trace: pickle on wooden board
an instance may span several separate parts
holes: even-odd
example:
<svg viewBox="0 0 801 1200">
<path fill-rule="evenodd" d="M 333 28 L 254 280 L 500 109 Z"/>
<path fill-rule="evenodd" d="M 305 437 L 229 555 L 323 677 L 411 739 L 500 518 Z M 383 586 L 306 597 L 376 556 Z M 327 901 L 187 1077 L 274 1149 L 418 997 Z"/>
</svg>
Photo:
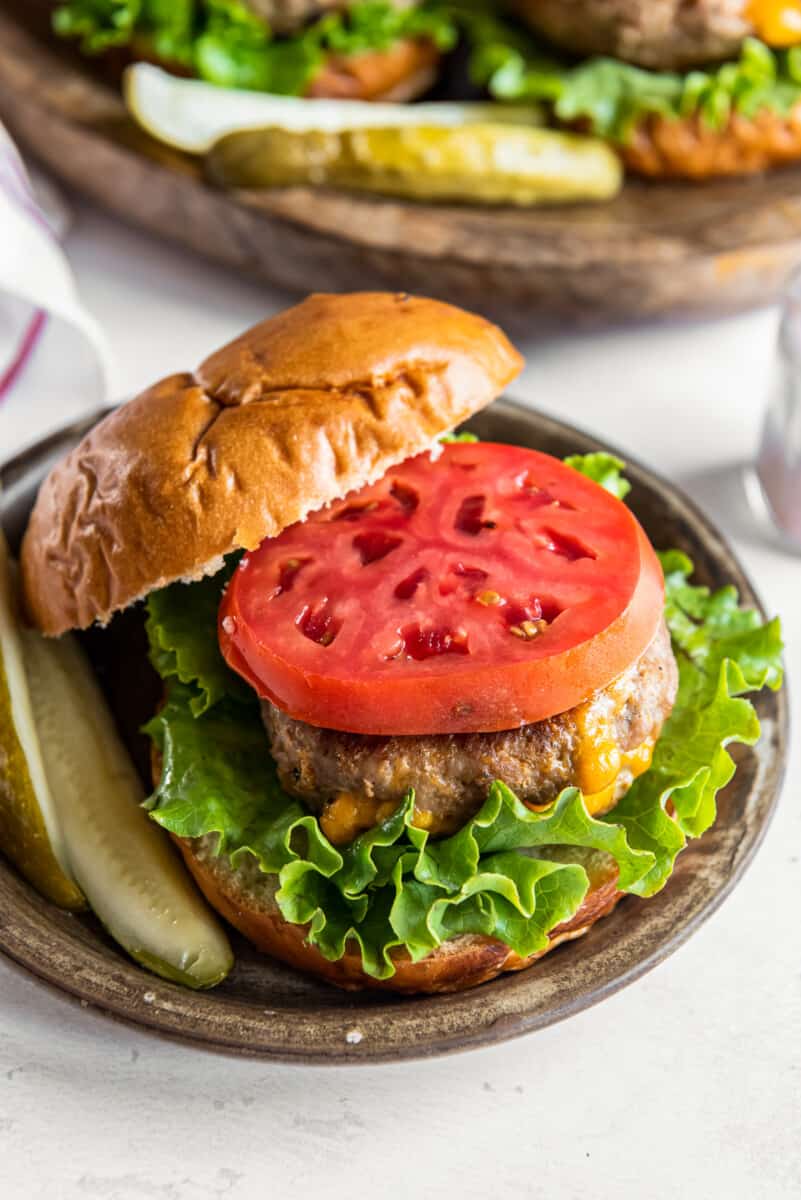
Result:
<svg viewBox="0 0 801 1200">
<path fill-rule="evenodd" d="M 515 123 L 527 126 L 543 124 L 543 110 L 535 104 L 501 104 L 491 101 L 436 101 L 411 104 L 384 101 L 322 100 L 224 88 L 195 79 L 182 79 L 148 63 L 135 63 L 125 70 L 122 86 L 128 109 L 141 128 L 163 144 L 193 155 L 204 155 L 218 139 L 232 132 L 269 127 L 299 132 L 413 125 L 454 126 L 484 122 Z"/>
<path fill-rule="evenodd" d="M 225 136 L 213 146 L 206 159 L 207 173 L 213 182 L 227 186 L 252 189 L 298 185 L 316 185 L 420 200 L 519 205 L 608 199 L 616 194 L 622 183 L 622 169 L 618 157 L 604 143 L 588 137 L 539 128 L 481 122 L 452 128 L 423 126 L 296 132 L 278 128 L 242 131 Z"/>
</svg>

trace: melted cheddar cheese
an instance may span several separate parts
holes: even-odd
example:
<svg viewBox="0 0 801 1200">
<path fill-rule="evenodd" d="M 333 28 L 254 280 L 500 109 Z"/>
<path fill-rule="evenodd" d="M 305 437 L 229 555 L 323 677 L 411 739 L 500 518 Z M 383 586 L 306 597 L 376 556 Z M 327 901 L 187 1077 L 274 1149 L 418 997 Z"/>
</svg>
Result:
<svg viewBox="0 0 801 1200">
<path fill-rule="evenodd" d="M 632 781 L 650 767 L 653 751 L 654 739 L 648 739 L 635 749 L 627 752 L 619 752 L 620 767 L 618 773 L 601 788 L 591 793 L 584 793 L 585 804 L 589 813 L 594 816 L 601 815 L 609 811 L 629 787 Z"/>
<path fill-rule="evenodd" d="M 607 703 L 589 702 L 576 709 L 576 724 L 578 739 L 575 764 L 575 784 L 582 791 L 588 812 L 593 816 L 602 814 L 611 808 L 635 778 L 642 774 L 650 765 L 655 739 L 650 737 L 632 751 L 622 751 L 617 744 L 615 723 L 619 708 L 611 694 Z"/>
<path fill-rule="evenodd" d="M 393 801 L 381 801 L 347 791 L 340 791 L 325 807 L 320 817 L 320 826 L 328 839 L 334 846 L 347 844 L 360 834 L 387 819 L 396 809 L 397 803 Z M 416 808 L 412 824 L 433 834 L 441 831 L 442 821 L 436 814 Z"/>
<path fill-rule="evenodd" d="M 770 46 L 777 47 L 790 46 L 801 42 L 801 0 L 747 0 L 746 15 L 752 24 L 756 35 Z"/>
</svg>

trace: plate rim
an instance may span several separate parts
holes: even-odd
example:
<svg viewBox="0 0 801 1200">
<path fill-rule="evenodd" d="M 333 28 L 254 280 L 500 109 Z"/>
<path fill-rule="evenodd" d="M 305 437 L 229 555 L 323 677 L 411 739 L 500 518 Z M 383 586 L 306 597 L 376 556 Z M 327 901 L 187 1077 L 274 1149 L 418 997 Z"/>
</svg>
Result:
<svg viewBox="0 0 801 1200">
<path fill-rule="evenodd" d="M 301 1036 L 295 1041 L 285 1033 L 280 1043 L 252 1045 L 236 1039 L 234 1011 L 232 1035 L 209 1034 L 205 1026 L 192 1029 L 184 1014 L 215 994 L 191 992 L 153 976 L 115 949 L 119 962 L 109 969 L 102 1000 L 81 975 L 59 974 L 57 962 L 42 961 L 42 946 L 32 950 L 8 933 L 6 922 L 0 922 L 0 951 L 16 968 L 37 978 L 64 1000 L 195 1049 L 263 1060 L 323 1065 L 421 1060 L 503 1042 L 572 1017 L 632 984 L 677 950 L 714 914 L 742 878 L 767 833 L 779 799 L 787 761 L 789 703 L 786 685 L 771 697 L 775 713 L 767 782 L 756 776 L 751 790 L 768 788 L 761 818 L 724 880 L 698 909 L 645 953 L 597 985 L 569 996 L 542 1012 L 521 1009 L 470 1029 L 469 1018 L 472 997 L 489 989 L 509 988 L 531 973 L 503 977 L 478 989 L 439 997 L 384 998 L 359 1009 L 350 993 L 342 993 L 342 1003 L 285 1018 L 286 1027 L 318 1023 L 338 1035 L 336 1042 L 310 1048 Z M 671 495 L 715 548 L 715 557 L 731 563 L 746 598 L 764 616 L 766 611 L 752 580 L 722 532 L 680 488 L 633 457 L 586 430 L 505 396 L 489 408 L 534 425 L 543 436 L 564 437 L 623 458 L 631 482 Z M 66 443 L 80 437 L 112 409 L 94 411 L 28 444 L 0 465 L 0 485 L 17 482 Z M 402 1045 L 383 1043 L 373 1028 L 384 1019 L 397 1020 L 401 1013 L 412 1018 L 408 1023 L 414 1029 L 417 1015 L 435 1013 L 440 1004 L 457 1019 L 433 1022 L 440 1030 Z M 45 904 L 6 860 L 0 857 L 0 889 L 10 879 L 19 892 L 39 908 Z M 138 997 L 132 997 L 125 982 L 134 973 L 140 988 Z M 226 1002 L 226 1010 L 250 1009 L 233 997 Z M 56 921 L 49 925 L 50 940 L 60 941 Z M 585 937 L 574 953 L 592 945 Z M 68 921 L 75 918 L 56 912 L 58 920 Z M 105 944 L 93 952 L 106 958 Z M 360 1030 L 358 1025 L 370 1025 L 369 1034 Z M 348 1040 L 348 1033 L 361 1035 L 357 1040 Z"/>
</svg>

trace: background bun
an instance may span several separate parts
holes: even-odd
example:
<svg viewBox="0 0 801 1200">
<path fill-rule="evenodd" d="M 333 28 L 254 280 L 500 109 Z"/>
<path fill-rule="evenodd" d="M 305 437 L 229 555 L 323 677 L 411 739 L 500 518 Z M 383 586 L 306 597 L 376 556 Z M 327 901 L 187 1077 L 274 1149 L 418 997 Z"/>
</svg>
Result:
<svg viewBox="0 0 801 1200">
<path fill-rule="evenodd" d="M 395 975 L 381 982 L 365 974 L 357 946 L 348 948 L 343 958 L 331 962 L 307 941 L 307 926 L 291 924 L 282 917 L 275 898 L 278 877 L 263 875 L 256 864 L 244 862 L 234 870 L 225 854 L 215 854 L 216 834 L 204 839 L 175 839 L 193 876 L 212 907 L 262 951 L 294 967 L 348 990 L 371 988 L 405 993 L 435 993 L 461 991 L 493 979 L 503 972 L 524 969 L 562 942 L 583 936 L 596 921 L 610 912 L 623 894 L 617 889 L 618 869 L 605 855 L 590 872 L 590 888 L 575 916 L 550 932 L 547 949 L 523 959 L 501 942 L 482 935 L 464 934 L 449 940 L 415 964 L 406 954 L 395 956 Z"/>
<path fill-rule="evenodd" d="M 429 448 L 438 437 L 490 402 L 519 372 L 523 361 L 500 330 L 483 319 L 441 302 L 396 293 L 317 295 L 255 327 L 207 359 L 195 373 L 170 376 L 107 417 L 49 474 L 41 487 L 21 549 L 23 592 L 31 620 L 48 636 L 106 621 L 115 611 L 176 580 L 190 581 L 219 570 L 223 556 L 239 548 L 251 549 L 309 513 L 382 476 L 393 465 Z"/>
</svg>

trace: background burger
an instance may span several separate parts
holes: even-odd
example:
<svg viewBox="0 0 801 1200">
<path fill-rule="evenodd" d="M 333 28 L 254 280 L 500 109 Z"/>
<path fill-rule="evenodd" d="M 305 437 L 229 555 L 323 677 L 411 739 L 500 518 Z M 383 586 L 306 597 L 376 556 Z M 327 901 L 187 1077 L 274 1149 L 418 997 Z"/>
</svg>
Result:
<svg viewBox="0 0 801 1200">
<path fill-rule="evenodd" d="M 221 85 L 298 95 L 407 100 L 423 93 L 441 75 L 440 91 L 462 97 L 479 86 L 499 101 L 539 101 L 552 122 L 610 141 L 631 172 L 655 178 L 707 179 L 755 172 L 801 158 L 801 0 L 511 0 L 503 5 L 484 0 L 425 0 L 414 6 L 393 0 L 361 0 L 348 6 L 317 0 L 249 0 L 246 7 L 234 0 L 198 0 L 176 12 L 158 5 L 129 6 L 75 0 L 57 7 L 54 20 L 57 33 L 78 39 L 90 54 L 116 47 Z M 459 43 L 463 46 L 442 76 L 439 59 Z"/>
<path fill-rule="evenodd" d="M 72 0 L 54 7 L 53 25 L 57 33 L 78 40 L 83 50 L 93 55 L 122 49 L 134 59 L 153 60 L 179 73 L 193 75 L 219 85 L 294 95 L 359 99 L 409 100 L 427 90 L 434 82 L 441 51 L 451 47 L 456 37 L 445 15 L 424 11 L 411 0 L 202 0 L 180 5 L 142 3 L 121 6 L 113 0 Z"/>
<path fill-rule="evenodd" d="M 692 565 L 676 550 L 658 558 L 627 505 L 619 461 L 601 454 L 563 462 L 528 448 L 443 438 L 512 381 L 522 362 L 499 329 L 451 306 L 401 295 L 316 296 L 253 329 L 190 372 L 165 379 L 102 421 L 45 480 L 30 519 L 21 555 L 23 595 L 31 619 L 49 638 L 111 620 L 115 613 L 144 601 L 151 662 L 163 681 L 161 704 L 146 728 L 152 742 L 151 817 L 170 833 L 210 903 L 263 951 L 345 987 L 372 986 L 412 992 L 462 989 L 525 966 L 562 941 L 580 936 L 626 893 L 647 897 L 665 885 L 687 837 L 700 835 L 715 818 L 715 796 L 735 769 L 725 745 L 756 740 L 759 723 L 743 692 L 780 681 L 778 628 L 740 610 L 730 589 L 713 596 L 687 582 Z"/>
<path fill-rule="evenodd" d="M 539 101 L 553 122 L 610 141 L 631 171 L 654 178 L 702 179 L 751 173 L 801 158 L 801 0 L 658 0 L 513 0 L 502 6 L 483 0 L 425 0 L 413 7 L 390 0 L 362 0 L 347 7 L 311 0 L 249 0 L 248 7 L 224 0 L 201 0 L 167 16 L 161 6 L 120 6 L 75 0 L 56 9 L 56 32 L 79 39 L 89 53 L 124 45 L 134 54 L 223 85 L 307 96 L 410 99 L 427 90 L 439 75 L 440 56 L 462 42 L 470 83 L 465 80 L 458 55 L 442 86 L 453 95 L 481 86 L 499 101 Z"/>
<path fill-rule="evenodd" d="M 557 120 L 610 139 L 619 148 L 629 169 L 650 176 L 700 179 L 753 172 L 801 157 L 801 4 L 796 0 L 594 0 L 515 0 L 515 12 L 545 42 L 528 41 L 483 8 L 476 9 L 468 0 L 465 11 L 473 13 L 474 75 L 500 98 L 539 98 L 550 104 Z M 567 55 L 563 60 L 549 54 L 548 46 Z"/>
</svg>

